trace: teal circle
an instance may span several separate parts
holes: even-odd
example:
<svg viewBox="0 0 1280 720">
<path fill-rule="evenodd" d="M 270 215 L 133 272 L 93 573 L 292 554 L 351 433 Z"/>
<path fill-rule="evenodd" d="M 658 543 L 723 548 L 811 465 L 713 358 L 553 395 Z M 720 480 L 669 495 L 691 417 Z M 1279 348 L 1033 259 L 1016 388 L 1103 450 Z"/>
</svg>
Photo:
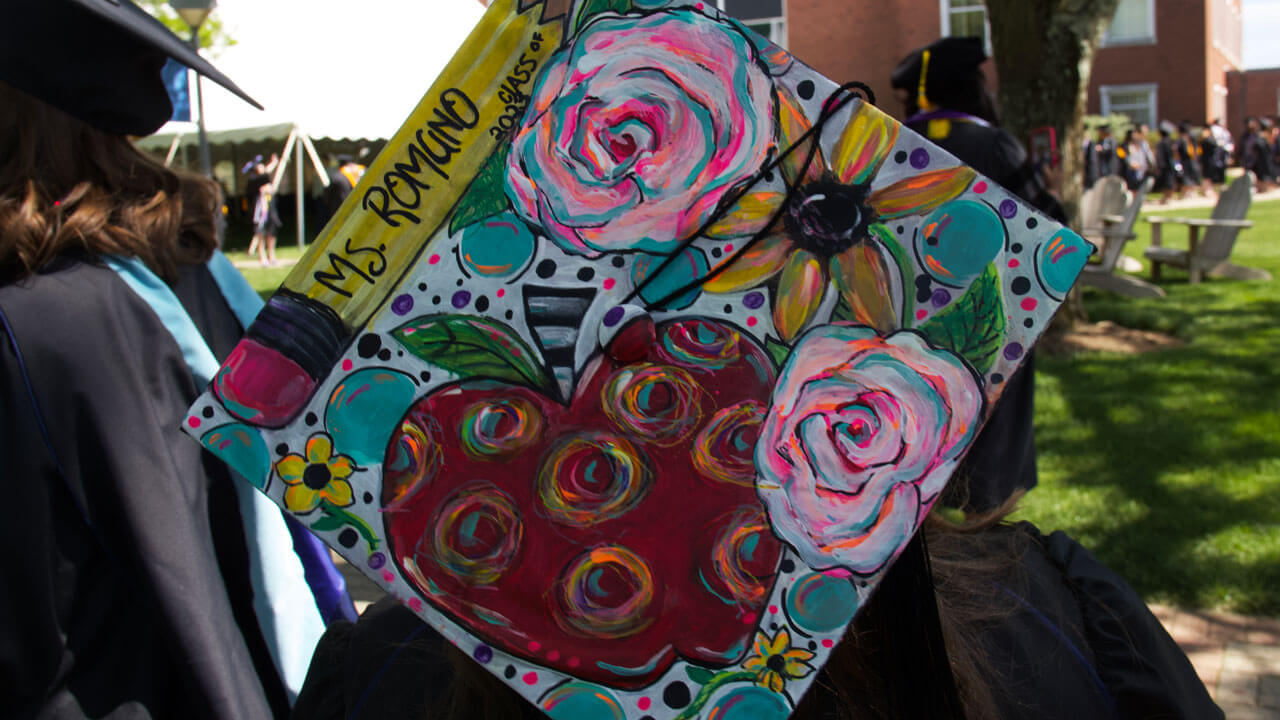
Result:
<svg viewBox="0 0 1280 720">
<path fill-rule="evenodd" d="M 589 718 L 603 720 L 624 720 L 625 714 L 620 704 L 609 691 L 600 686 L 580 681 L 567 683 L 553 689 L 541 698 L 538 706 L 553 720 L 578 720 L 582 718 Z"/>
<path fill-rule="evenodd" d="M 924 219 L 915 238 L 916 252 L 924 271 L 941 284 L 955 287 L 966 287 L 1003 249 L 1005 241 L 1004 225 L 995 211 L 983 203 L 965 200 L 958 200 L 944 204 Z"/>
<path fill-rule="evenodd" d="M 400 372 L 382 368 L 372 368 L 358 371 L 342 379 L 335 388 L 326 407 L 325 424 L 333 439 L 335 449 L 343 454 L 348 455 L 358 464 L 381 463 L 387 445 L 401 418 L 414 400 L 417 387 L 408 376 Z"/>
<path fill-rule="evenodd" d="M 257 488 L 264 489 L 271 472 L 270 455 L 258 429 L 239 423 L 232 423 L 211 429 L 201 437 L 202 445 L 227 464 Z"/>
<path fill-rule="evenodd" d="M 786 720 L 790 713 L 790 708 L 783 697 L 771 691 L 758 687 L 751 686 L 736 689 L 727 693 L 714 703 L 705 717 L 721 720 Z"/>
<path fill-rule="evenodd" d="M 522 220 L 510 212 L 504 212 L 466 227 L 462 232 L 459 247 L 460 258 L 470 270 L 479 275 L 491 277 L 509 277 L 517 273 L 528 264 L 535 251 L 536 242 L 533 234 Z"/>
<path fill-rule="evenodd" d="M 1090 244 L 1078 235 L 1067 229 L 1061 229 L 1036 249 L 1036 271 L 1042 285 L 1056 299 L 1062 299 L 1071 288 L 1075 280 L 1084 267 L 1093 250 Z"/>
<path fill-rule="evenodd" d="M 787 606 L 790 619 L 802 628 L 815 633 L 828 633 L 842 629 L 851 621 L 859 606 L 857 594 L 853 584 L 846 578 L 833 577 L 817 573 L 813 573 L 798 579 L 789 590 L 787 596 Z"/>
<path fill-rule="evenodd" d="M 639 254 L 632 265 L 632 278 L 634 286 L 639 288 L 639 295 L 648 305 L 662 305 L 657 309 L 676 310 L 686 308 L 696 300 L 700 293 L 698 282 L 706 277 L 710 270 L 705 254 L 698 248 L 690 247 L 680 252 L 664 267 L 665 256 Z M 689 288 L 672 298 L 672 293 L 685 287 Z"/>
</svg>

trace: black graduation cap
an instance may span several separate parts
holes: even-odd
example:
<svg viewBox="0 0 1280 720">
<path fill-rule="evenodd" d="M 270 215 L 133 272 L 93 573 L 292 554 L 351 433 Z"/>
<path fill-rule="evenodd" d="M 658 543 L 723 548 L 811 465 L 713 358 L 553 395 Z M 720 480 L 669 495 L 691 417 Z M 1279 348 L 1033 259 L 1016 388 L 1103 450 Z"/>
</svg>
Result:
<svg viewBox="0 0 1280 720">
<path fill-rule="evenodd" d="M 127 0 L 0 0 L 0 80 L 56 107 L 106 132 L 147 136 L 170 119 L 173 110 L 160 72 L 169 57 L 218 83 L 256 107 L 262 107 L 157 20 Z"/>
<path fill-rule="evenodd" d="M 930 107 L 927 96 L 962 79 L 988 58 L 981 37 L 945 37 L 912 52 L 897 65 L 891 75 L 891 83 L 894 88 L 906 89 L 919 93 L 918 104 L 922 110 Z"/>
</svg>

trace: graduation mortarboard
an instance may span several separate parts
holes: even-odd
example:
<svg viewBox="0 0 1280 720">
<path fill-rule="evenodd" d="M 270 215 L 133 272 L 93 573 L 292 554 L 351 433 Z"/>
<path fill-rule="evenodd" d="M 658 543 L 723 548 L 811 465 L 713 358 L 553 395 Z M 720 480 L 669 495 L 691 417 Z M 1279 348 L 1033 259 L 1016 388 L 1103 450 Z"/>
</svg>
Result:
<svg viewBox="0 0 1280 720">
<path fill-rule="evenodd" d="M 148 135 L 169 119 L 173 111 L 160 70 L 169 57 L 218 83 L 256 107 L 262 107 L 152 16 L 127 0 L 4 0 L 5 19 L 0 25 L 0 79 L 16 88 L 42 100 L 102 130 L 116 134 Z"/>
<path fill-rule="evenodd" d="M 912 52 L 897 65 L 891 75 L 891 83 L 894 88 L 912 90 L 918 92 L 918 103 L 921 109 L 927 109 L 930 105 L 926 97 L 935 95 L 935 91 L 958 81 L 988 58 L 980 38 L 972 37 L 945 37 Z"/>
<path fill-rule="evenodd" d="M 553 718 L 781 720 L 790 714 L 930 510 L 996 402 L 1088 259 L 1088 243 L 707 3 L 694 0 L 495 0 L 472 34 L 247 331 L 184 420 L 184 429 L 464 652 Z M 907 689 L 922 696 L 941 686 L 946 663 Z M 929 619 L 898 602 L 888 606 L 921 628 Z"/>
</svg>

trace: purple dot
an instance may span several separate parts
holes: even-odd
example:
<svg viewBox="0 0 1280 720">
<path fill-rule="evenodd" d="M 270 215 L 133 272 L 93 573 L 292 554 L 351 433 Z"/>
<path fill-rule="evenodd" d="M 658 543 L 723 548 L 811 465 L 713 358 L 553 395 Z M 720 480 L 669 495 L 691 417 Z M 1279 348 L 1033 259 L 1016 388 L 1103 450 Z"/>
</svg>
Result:
<svg viewBox="0 0 1280 720">
<path fill-rule="evenodd" d="M 414 303 L 413 297 L 408 294 L 402 294 L 395 298 L 391 305 L 391 309 L 394 314 L 404 316 L 413 309 Z"/>
<path fill-rule="evenodd" d="M 454 307 L 460 309 L 466 306 L 471 301 L 471 293 L 465 290 L 459 290 L 453 294 L 451 302 Z"/>
<path fill-rule="evenodd" d="M 917 148 L 911 152 L 909 160 L 912 167 L 916 169 L 923 169 L 930 163 L 930 157 L 928 151 L 923 148 Z"/>
<path fill-rule="evenodd" d="M 999 209 L 1000 215 L 1009 220 L 1017 214 L 1017 203 L 1011 199 L 1006 199 L 1000 203 Z"/>
<path fill-rule="evenodd" d="M 940 308 L 948 304 L 951 300 L 951 294 L 945 289 L 939 288 L 932 293 L 931 300 L 932 303 L 935 308 Z"/>
<path fill-rule="evenodd" d="M 1004 348 L 1004 354 L 1005 358 L 1011 361 L 1019 358 L 1023 354 L 1024 350 L 1023 346 L 1018 343 L 1011 343 Z"/>
<path fill-rule="evenodd" d="M 493 658 L 493 649 L 486 645 L 482 644 L 477 646 L 473 652 L 473 656 L 476 661 L 482 664 L 488 664 Z"/>
<path fill-rule="evenodd" d="M 606 327 L 614 327 L 623 317 L 625 312 L 623 307 L 619 306 L 616 306 L 607 311 L 604 317 L 603 322 Z"/>
<path fill-rule="evenodd" d="M 372 569 L 376 570 L 382 568 L 386 562 L 386 558 L 384 554 L 380 552 L 376 552 L 368 557 L 368 566 Z"/>
<path fill-rule="evenodd" d="M 759 309 L 764 303 L 764 295 L 760 292 L 751 292 L 746 295 L 743 300 L 744 306 L 752 310 Z"/>
</svg>

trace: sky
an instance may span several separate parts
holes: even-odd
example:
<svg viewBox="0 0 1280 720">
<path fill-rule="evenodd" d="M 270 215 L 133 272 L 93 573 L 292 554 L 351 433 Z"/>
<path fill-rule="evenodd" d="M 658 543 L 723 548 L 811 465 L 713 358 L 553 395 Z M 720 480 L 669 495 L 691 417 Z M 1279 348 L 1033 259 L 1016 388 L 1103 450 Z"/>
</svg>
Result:
<svg viewBox="0 0 1280 720">
<path fill-rule="evenodd" d="M 353 0 L 220 0 L 215 11 L 237 43 L 212 59 L 216 65 L 267 108 L 260 113 L 212 83 L 205 82 L 207 127 L 217 129 L 297 121 L 313 135 L 348 136 L 390 136 L 415 105 L 481 16 L 483 9 L 477 0 L 364 0 L 357 5 Z M 1243 62 L 1246 68 L 1280 67 L 1280 0 L 1244 0 Z"/>
<path fill-rule="evenodd" d="M 1243 0 L 1243 64 L 1246 69 L 1280 67 L 1280 42 L 1276 42 L 1280 35 L 1280 0 Z"/>
<path fill-rule="evenodd" d="M 212 82 L 204 81 L 207 127 L 214 130 L 293 121 L 303 125 L 312 135 L 389 137 L 409 114 L 482 15 L 484 8 L 475 0 L 337 0 L 219 0 L 215 12 L 237 43 L 211 58 L 214 64 L 267 109 L 259 112 Z"/>
</svg>

